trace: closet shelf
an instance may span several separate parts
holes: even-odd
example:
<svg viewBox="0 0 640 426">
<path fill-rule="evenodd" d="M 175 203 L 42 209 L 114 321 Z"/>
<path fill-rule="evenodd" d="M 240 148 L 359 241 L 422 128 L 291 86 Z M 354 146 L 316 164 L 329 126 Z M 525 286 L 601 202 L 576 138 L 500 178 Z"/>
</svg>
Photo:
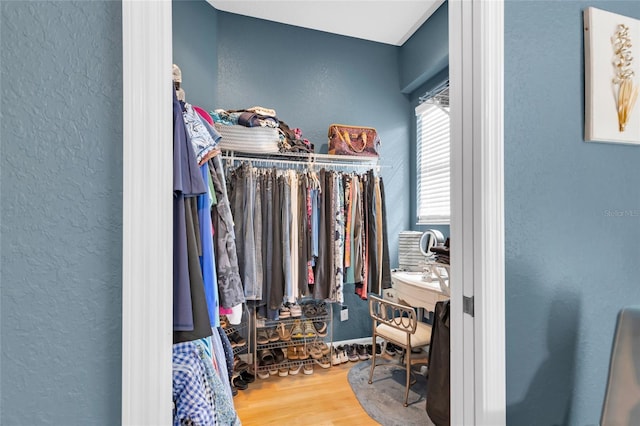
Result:
<svg viewBox="0 0 640 426">
<path fill-rule="evenodd" d="M 317 316 L 304 316 L 292 317 L 283 319 L 275 320 L 269 320 L 262 318 L 258 318 L 256 321 L 256 326 L 258 329 L 271 328 L 278 326 L 278 324 L 282 323 L 286 326 L 289 326 L 295 323 L 297 320 L 302 322 L 303 321 L 309 320 L 313 322 L 327 322 L 330 317 L 328 313 L 327 315 Z"/>
<path fill-rule="evenodd" d="M 313 342 L 320 341 L 324 342 L 326 337 L 314 336 L 315 337 L 297 338 L 291 338 L 290 340 L 284 341 L 271 342 L 267 344 L 257 344 L 257 350 L 267 349 L 284 348 L 291 346 L 305 345 Z"/>
<path fill-rule="evenodd" d="M 273 364 L 266 366 L 260 366 L 256 367 L 258 372 L 266 372 L 278 368 L 288 367 L 300 365 L 307 365 L 316 363 L 315 359 L 309 357 L 308 359 L 302 360 L 286 360 L 285 362 L 278 364 Z"/>
<path fill-rule="evenodd" d="M 233 151 L 223 151 L 222 158 L 229 164 L 236 162 L 248 162 L 259 165 L 288 165 L 312 167 L 345 167 L 366 168 L 379 170 L 380 166 L 378 157 L 364 156 L 352 156 L 336 155 L 313 153 L 252 153 Z"/>
</svg>

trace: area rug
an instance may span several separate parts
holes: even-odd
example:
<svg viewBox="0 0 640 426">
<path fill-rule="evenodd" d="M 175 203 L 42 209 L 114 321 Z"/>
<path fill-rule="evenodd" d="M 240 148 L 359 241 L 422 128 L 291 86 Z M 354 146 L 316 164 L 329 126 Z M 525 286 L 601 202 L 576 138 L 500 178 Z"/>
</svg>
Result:
<svg viewBox="0 0 640 426">
<path fill-rule="evenodd" d="M 426 378 L 420 374 L 414 374 L 417 381 L 410 389 L 407 408 L 403 406 L 404 399 L 406 371 L 397 364 L 380 364 L 375 369 L 372 384 L 368 384 L 368 380 L 370 368 L 370 361 L 363 361 L 353 366 L 348 373 L 348 380 L 358 400 L 365 411 L 375 420 L 383 426 L 433 425 L 425 410 Z"/>
</svg>

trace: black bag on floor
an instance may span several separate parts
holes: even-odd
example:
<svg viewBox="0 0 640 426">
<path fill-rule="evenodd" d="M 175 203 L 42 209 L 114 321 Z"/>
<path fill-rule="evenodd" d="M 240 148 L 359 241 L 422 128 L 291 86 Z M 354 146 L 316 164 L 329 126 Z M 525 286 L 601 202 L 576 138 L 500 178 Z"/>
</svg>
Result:
<svg viewBox="0 0 640 426">
<path fill-rule="evenodd" d="M 433 323 L 431 341 L 428 354 L 428 376 L 426 394 L 426 411 L 429 417 L 436 426 L 450 426 L 450 323 L 449 319 L 450 301 L 436 302 Z"/>
</svg>

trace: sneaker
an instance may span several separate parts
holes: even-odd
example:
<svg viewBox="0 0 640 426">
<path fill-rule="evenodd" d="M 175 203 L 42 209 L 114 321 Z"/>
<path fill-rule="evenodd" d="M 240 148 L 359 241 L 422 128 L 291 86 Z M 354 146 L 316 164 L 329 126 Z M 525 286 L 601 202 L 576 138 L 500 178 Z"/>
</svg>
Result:
<svg viewBox="0 0 640 426">
<path fill-rule="evenodd" d="M 305 375 L 309 375 L 313 374 L 313 365 L 311 364 L 305 364 L 303 367 L 303 372 Z"/>
<path fill-rule="evenodd" d="M 373 345 L 371 344 L 367 344 L 366 346 L 367 354 L 371 356 L 373 355 Z M 380 355 L 382 352 L 381 345 L 378 343 L 376 343 L 375 346 L 375 351 L 376 355 Z"/>
<path fill-rule="evenodd" d="M 356 345 L 346 345 L 345 347 L 345 351 L 347 355 L 349 361 L 353 362 L 357 362 L 360 358 L 359 357 L 356 349 Z"/>
<path fill-rule="evenodd" d="M 370 357 L 365 346 L 360 344 L 356 344 L 355 347 L 356 353 L 360 361 L 361 360 L 368 360 Z"/>
<path fill-rule="evenodd" d="M 291 337 L 296 338 L 302 338 L 304 337 L 302 328 L 300 320 L 295 320 L 293 324 L 291 333 Z"/>
<path fill-rule="evenodd" d="M 289 372 L 289 368 L 285 367 L 282 367 L 278 369 L 278 376 L 283 377 L 284 377 L 288 376 Z"/>
<path fill-rule="evenodd" d="M 272 376 L 276 375 L 278 374 L 278 370 L 277 366 L 273 365 L 270 365 L 268 368 L 268 374 Z"/>
<path fill-rule="evenodd" d="M 385 345 L 385 353 L 390 356 L 395 356 L 396 353 L 395 346 L 394 344 L 390 342 L 386 342 Z"/>
<path fill-rule="evenodd" d="M 335 366 L 335 365 L 339 365 L 341 364 L 341 360 L 338 352 L 336 348 L 334 347 L 332 351 L 331 358 L 331 364 Z"/>
<path fill-rule="evenodd" d="M 285 305 L 284 305 L 280 307 L 279 312 L 279 318 L 282 319 L 290 318 L 290 316 L 291 316 L 289 307 Z"/>
<path fill-rule="evenodd" d="M 302 364 L 294 364 L 289 367 L 289 375 L 297 375 L 302 369 Z"/>
<path fill-rule="evenodd" d="M 341 346 L 338 346 L 338 352 L 339 358 L 341 363 L 345 363 L 349 361 L 349 360 L 345 347 Z"/>
<path fill-rule="evenodd" d="M 296 304 L 292 304 L 289 308 L 291 317 L 298 317 L 302 316 L 302 310 L 300 306 Z"/>
<path fill-rule="evenodd" d="M 310 319 L 303 322 L 303 337 L 309 338 L 316 337 L 316 329 Z"/>
<path fill-rule="evenodd" d="M 271 376 L 270 375 L 268 370 L 267 370 L 262 371 L 260 369 L 257 373 L 257 377 L 260 379 L 267 379 Z"/>
</svg>

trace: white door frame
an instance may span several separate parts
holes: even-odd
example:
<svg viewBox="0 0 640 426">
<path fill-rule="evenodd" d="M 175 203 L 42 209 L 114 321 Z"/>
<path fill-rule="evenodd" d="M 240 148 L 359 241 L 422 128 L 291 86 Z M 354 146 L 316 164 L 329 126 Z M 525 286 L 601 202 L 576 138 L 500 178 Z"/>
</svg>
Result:
<svg viewBox="0 0 640 426">
<path fill-rule="evenodd" d="M 452 141 L 452 211 L 451 234 L 452 255 L 451 354 L 451 425 L 505 425 L 504 282 L 503 151 L 503 0 L 479 1 L 449 0 L 449 23 Z M 172 267 L 172 161 L 171 98 L 172 28 L 170 0 L 141 1 L 123 0 L 123 224 L 122 425 L 170 425 L 171 419 Z M 462 313 L 462 295 L 475 297 L 475 317 Z"/>
<path fill-rule="evenodd" d="M 504 261 L 503 152 L 503 0 L 482 1 L 449 0 L 449 60 L 451 100 L 451 249 L 452 253 L 451 336 L 451 425 L 502 425 L 506 423 L 505 374 Z M 473 297 L 474 317 L 463 312 L 463 296 Z"/>
</svg>

